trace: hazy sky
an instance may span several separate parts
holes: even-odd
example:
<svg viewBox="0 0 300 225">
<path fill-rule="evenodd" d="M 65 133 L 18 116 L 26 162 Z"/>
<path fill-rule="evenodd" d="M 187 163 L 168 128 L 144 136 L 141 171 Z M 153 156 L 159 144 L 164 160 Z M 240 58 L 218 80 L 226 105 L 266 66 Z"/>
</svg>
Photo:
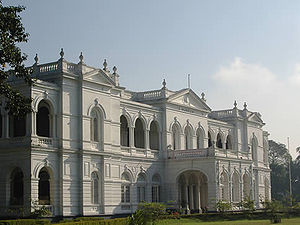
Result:
<svg viewBox="0 0 300 225">
<path fill-rule="evenodd" d="M 289 136 L 291 153 L 295 156 L 295 148 L 300 145 L 300 1 L 253 0 L 217 1 L 209 0 L 205 1 L 147 0 L 92 0 L 80 1 L 74 0 L 28 1 L 4 0 L 4 4 L 21 4 L 27 7 L 22 14 L 24 24 L 30 35 L 30 41 L 21 47 L 28 56 L 28 65 L 32 64 L 35 53 L 39 55 L 40 63 L 55 61 L 59 58 L 59 50 L 63 47 L 67 61 L 78 62 L 79 53 L 83 52 L 85 63 L 96 67 L 102 67 L 103 59 L 107 58 L 110 69 L 115 64 L 118 68 L 121 85 L 131 90 L 148 90 L 161 88 L 162 79 L 166 78 L 168 88 L 174 90 L 185 88 L 187 84 L 187 74 L 191 74 L 192 89 L 197 93 L 205 92 L 208 105 L 215 110 L 233 108 L 233 101 L 237 99 L 238 105 L 242 109 L 243 102 L 247 101 L 249 110 L 260 112 L 272 139 L 278 142 L 286 143 Z"/>
</svg>

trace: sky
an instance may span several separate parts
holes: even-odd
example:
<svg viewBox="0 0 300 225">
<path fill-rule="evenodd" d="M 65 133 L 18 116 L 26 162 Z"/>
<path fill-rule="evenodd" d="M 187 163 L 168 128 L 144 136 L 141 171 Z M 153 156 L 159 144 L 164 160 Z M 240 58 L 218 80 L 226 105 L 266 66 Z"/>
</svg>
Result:
<svg viewBox="0 0 300 225">
<path fill-rule="evenodd" d="M 4 1 L 4 4 L 25 6 L 26 10 L 21 14 L 26 31 L 30 34 L 29 41 L 21 45 L 22 51 L 28 55 L 27 65 L 33 65 L 36 52 L 41 64 L 58 60 L 60 48 L 64 48 L 66 60 L 77 63 L 81 51 L 83 54 L 85 63 L 95 67 L 102 68 L 103 59 L 107 59 L 109 67 L 117 66 L 121 85 L 130 90 L 139 91 L 157 89 L 161 88 L 164 77 L 170 90 L 178 90 L 187 87 L 187 74 L 191 74 L 191 88 L 198 94 L 205 92 L 208 105 L 214 110 L 233 108 L 233 101 L 237 99 L 238 107 L 242 108 L 246 100 L 249 111 L 259 111 L 266 124 L 264 128 L 270 133 L 269 139 L 286 144 L 289 136 L 291 155 L 296 156 L 296 147 L 300 146 L 300 15 L 300 1 L 296 0 L 242 0 L 190 0 L 186 1 L 170 0 L 127 0 L 53 0 L 49 1 L 17 0 Z"/>
</svg>

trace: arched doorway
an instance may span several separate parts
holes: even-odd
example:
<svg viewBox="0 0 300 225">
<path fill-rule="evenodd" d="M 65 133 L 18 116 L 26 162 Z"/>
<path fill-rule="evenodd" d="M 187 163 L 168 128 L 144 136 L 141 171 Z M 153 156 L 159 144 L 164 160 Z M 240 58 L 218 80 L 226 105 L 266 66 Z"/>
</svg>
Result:
<svg viewBox="0 0 300 225">
<path fill-rule="evenodd" d="M 178 183 L 178 199 L 179 207 L 184 209 L 191 210 L 191 212 L 201 212 L 206 210 L 208 206 L 208 190 L 207 179 L 206 175 L 199 171 L 190 170 L 182 173 L 179 175 L 177 183 Z"/>
<path fill-rule="evenodd" d="M 155 150 L 159 150 L 159 131 L 158 126 L 156 121 L 152 121 L 150 125 L 149 139 L 150 143 L 150 149 Z"/>
<path fill-rule="evenodd" d="M 37 123 L 36 122 L 37 135 L 40 136 L 46 137 L 50 137 L 52 132 L 51 131 L 51 126 L 52 118 L 50 105 L 44 100 L 43 100 L 39 103 L 38 107 L 38 111 L 36 115 Z"/>
<path fill-rule="evenodd" d="M 50 205 L 51 199 L 50 180 L 50 176 L 48 171 L 47 168 L 43 167 L 39 173 L 38 192 L 38 197 L 40 206 L 41 205 Z"/>
</svg>

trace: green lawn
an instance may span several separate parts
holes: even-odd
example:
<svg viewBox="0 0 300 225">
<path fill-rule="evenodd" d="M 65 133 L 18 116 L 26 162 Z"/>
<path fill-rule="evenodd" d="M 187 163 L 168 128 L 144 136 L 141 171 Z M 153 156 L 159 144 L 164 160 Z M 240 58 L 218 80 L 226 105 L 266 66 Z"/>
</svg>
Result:
<svg viewBox="0 0 300 225">
<path fill-rule="evenodd" d="M 188 225 L 193 225 L 197 224 L 206 225 L 267 225 L 271 224 L 270 221 L 271 220 L 247 220 L 229 221 L 225 221 L 205 222 L 200 221 L 202 220 L 194 219 L 182 219 L 178 220 L 174 219 L 170 219 L 166 220 L 163 220 L 158 222 L 157 225 L 179 225 L 183 224 Z M 281 225 L 299 225 L 300 223 L 300 218 L 292 218 L 290 219 L 282 219 L 282 221 Z"/>
</svg>

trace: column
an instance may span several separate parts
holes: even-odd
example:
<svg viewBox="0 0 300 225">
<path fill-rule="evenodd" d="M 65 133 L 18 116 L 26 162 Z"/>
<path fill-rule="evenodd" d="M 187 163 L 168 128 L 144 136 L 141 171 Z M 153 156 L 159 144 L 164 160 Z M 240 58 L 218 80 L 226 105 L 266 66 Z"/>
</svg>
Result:
<svg viewBox="0 0 300 225">
<path fill-rule="evenodd" d="M 145 138 L 144 136 L 145 140 L 145 149 L 149 150 L 150 148 L 150 143 L 149 138 L 150 140 L 149 134 L 150 136 L 150 132 L 147 128 L 145 131 Z"/>
<path fill-rule="evenodd" d="M 36 113 L 34 110 L 31 114 L 32 124 L 31 125 L 32 129 L 31 127 L 32 131 L 32 134 L 30 135 L 35 136 L 36 136 Z"/>
<path fill-rule="evenodd" d="M 200 214 L 201 212 L 202 214 L 201 203 L 201 195 L 200 188 L 200 184 L 198 184 L 196 188 L 197 192 L 197 202 L 198 206 L 197 206 Z"/>
<path fill-rule="evenodd" d="M 131 154 L 135 154 L 134 143 L 134 127 L 130 127 L 129 130 L 129 145 Z"/>
<path fill-rule="evenodd" d="M 193 185 L 189 185 L 190 197 L 190 202 L 189 200 L 190 205 L 190 209 L 193 210 L 194 208 L 194 198 L 193 193 L 194 195 L 193 190 Z"/>
<path fill-rule="evenodd" d="M 185 196 L 186 206 L 187 210 L 189 210 L 189 206 L 188 193 L 188 185 L 185 184 L 184 186 L 185 192 Z"/>
</svg>

